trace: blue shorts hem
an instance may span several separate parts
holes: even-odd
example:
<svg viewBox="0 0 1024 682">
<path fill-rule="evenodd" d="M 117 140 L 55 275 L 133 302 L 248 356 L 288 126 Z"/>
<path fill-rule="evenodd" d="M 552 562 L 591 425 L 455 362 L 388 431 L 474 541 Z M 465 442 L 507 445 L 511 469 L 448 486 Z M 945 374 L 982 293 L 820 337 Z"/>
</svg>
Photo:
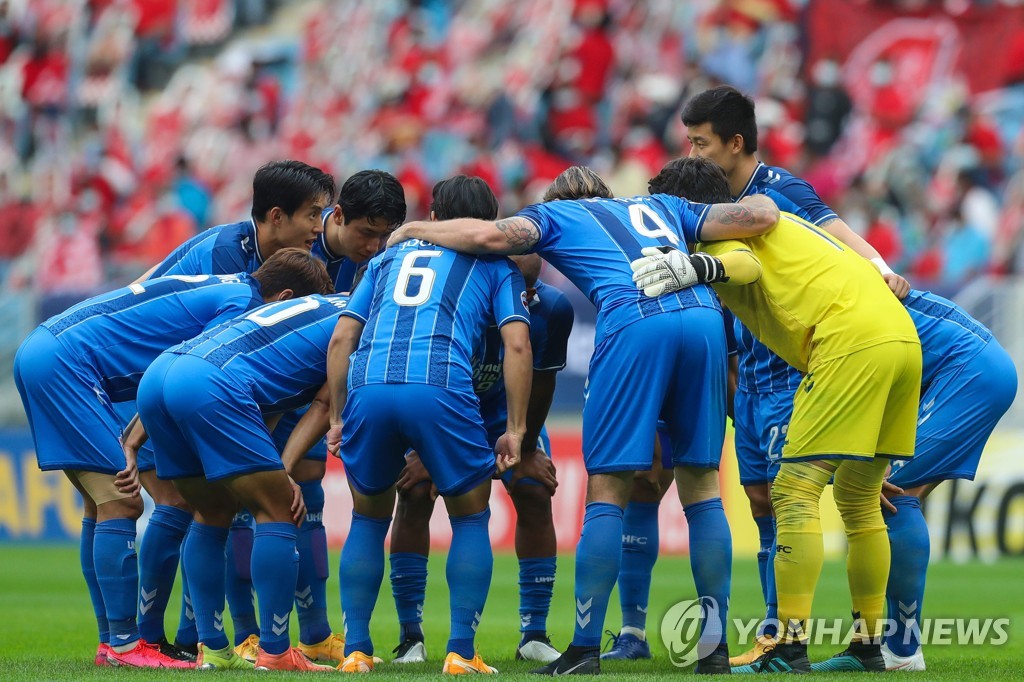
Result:
<svg viewBox="0 0 1024 682">
<path fill-rule="evenodd" d="M 174 480 L 184 478 L 205 478 L 209 481 L 217 481 L 236 476 L 267 471 L 284 470 L 283 464 L 273 465 L 268 464 L 260 466 L 251 466 L 234 469 L 227 472 L 218 472 L 216 476 L 211 476 L 204 471 L 197 473 L 179 473 L 177 472 L 173 475 L 161 475 L 158 470 L 157 476 L 162 480 Z"/>
<path fill-rule="evenodd" d="M 763 485 L 771 483 L 773 479 L 763 478 L 765 479 L 746 479 L 740 478 L 740 485 L 743 486 Z"/>
<path fill-rule="evenodd" d="M 937 473 L 919 477 L 905 481 L 901 481 L 893 484 L 905 489 L 918 487 L 935 483 L 940 483 L 944 481 L 959 480 L 973 481 L 976 476 L 976 472 L 966 471 L 959 471 L 948 473 Z M 899 478 L 897 470 L 888 480 L 891 483 Z"/>
<path fill-rule="evenodd" d="M 71 462 L 69 463 L 60 463 L 43 465 L 39 465 L 40 471 L 85 471 L 98 473 L 115 476 L 122 469 L 101 468 L 97 465 L 78 462 Z"/>
<path fill-rule="evenodd" d="M 594 474 L 615 473 L 630 471 L 650 471 L 652 468 L 652 461 L 649 460 L 643 463 L 635 464 L 626 463 L 620 464 L 613 464 L 596 467 L 585 466 L 588 475 Z"/>
<path fill-rule="evenodd" d="M 495 467 L 491 466 L 488 470 L 478 472 L 474 475 L 469 476 L 462 479 L 455 484 L 444 491 L 439 488 L 439 495 L 447 497 L 452 497 L 464 494 L 472 490 L 484 482 L 491 479 L 495 472 Z"/>
</svg>

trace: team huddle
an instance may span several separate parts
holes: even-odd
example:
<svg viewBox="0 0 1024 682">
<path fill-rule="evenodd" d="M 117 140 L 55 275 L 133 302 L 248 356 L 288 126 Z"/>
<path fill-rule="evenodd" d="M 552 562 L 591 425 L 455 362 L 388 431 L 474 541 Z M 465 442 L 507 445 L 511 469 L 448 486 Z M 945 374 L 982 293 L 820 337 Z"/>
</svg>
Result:
<svg viewBox="0 0 1024 682">
<path fill-rule="evenodd" d="M 381 665 L 368 626 L 385 576 L 385 537 L 391 528 L 390 581 L 401 627 L 393 665 L 428 661 L 422 625 L 431 511 L 441 496 L 453 528 L 446 569 L 452 615 L 443 673 L 495 673 L 476 650 L 475 639 L 493 575 L 488 503 L 494 478 L 500 478 L 515 505 L 521 628 L 515 657 L 538 662 L 537 674 L 597 674 L 602 660 L 651 658 L 645 627 L 657 550 L 659 503 L 674 479 L 687 524 L 695 588 L 707 615 L 702 622 L 697 673 L 924 670 L 919 632 L 930 543 L 920 502 L 943 480 L 974 477 L 986 441 L 1016 394 L 1016 369 L 990 332 L 949 300 L 911 288 L 800 179 L 759 162 L 753 101 L 725 85 L 697 94 L 683 109 L 692 155 L 669 162 L 649 184 L 650 195 L 616 199 L 597 172 L 575 165 L 558 176 L 539 203 L 499 220 L 496 196 L 482 179 L 458 175 L 435 184 L 429 220 L 408 222 L 402 186 L 386 171 L 360 171 L 337 190 L 332 176 L 298 161 L 269 162 L 254 176 L 251 220 L 208 229 L 183 244 L 131 285 L 85 301 L 44 322 L 21 344 L 14 370 L 42 469 L 63 471 L 85 500 L 80 558 L 100 632 L 95 664 L 133 667 L 368 672 Z M 582 417 L 588 500 L 575 557 L 573 638 L 563 651 L 552 645 L 546 628 L 557 564 L 551 502 L 557 483 L 544 424 L 566 356 L 574 312 L 563 294 L 539 279 L 542 260 L 559 269 L 597 308 L 596 335 Z M 730 658 L 727 642 L 733 543 L 718 487 L 727 413 L 733 419 L 740 475 L 761 540 L 758 557 L 765 612 L 754 649 Z M 818 501 L 830 481 L 847 534 L 853 635 L 846 650 L 811 664 L 806 651 L 813 596 L 824 558 Z M 338 570 L 345 635 L 336 633 L 327 618 L 328 565 L 322 481 L 329 453 L 343 461 L 354 507 Z M 599 651 L 611 592 L 618 582 L 623 626 L 605 653 Z M 169 638 L 163 621 L 179 565 L 184 582 L 178 631 Z M 157 504 L 136 553 L 142 487 Z M 294 648 L 289 624 L 294 607 L 301 628 Z M 226 600 L 235 641 L 224 632 Z"/>
</svg>

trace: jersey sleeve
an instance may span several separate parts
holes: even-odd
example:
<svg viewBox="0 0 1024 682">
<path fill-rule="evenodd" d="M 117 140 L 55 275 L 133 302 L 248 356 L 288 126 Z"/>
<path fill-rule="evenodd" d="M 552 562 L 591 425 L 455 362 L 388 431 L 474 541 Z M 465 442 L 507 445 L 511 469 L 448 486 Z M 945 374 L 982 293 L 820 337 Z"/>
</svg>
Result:
<svg viewBox="0 0 1024 682">
<path fill-rule="evenodd" d="M 237 243 L 218 243 L 209 255 L 207 265 L 209 270 L 201 274 L 230 274 L 247 271 L 247 256 Z M 198 273 L 182 273 L 186 274 L 200 274 Z"/>
<path fill-rule="evenodd" d="M 547 333 L 541 343 L 534 343 L 531 337 L 533 347 L 534 371 L 559 371 L 565 368 L 567 361 L 567 348 L 574 321 L 574 311 L 567 298 L 559 293 L 553 303 L 547 323 Z"/>
<path fill-rule="evenodd" d="M 204 326 L 204 331 L 208 331 L 220 325 L 235 319 L 251 310 L 263 305 L 263 301 L 254 297 L 252 288 L 247 284 L 238 284 L 237 293 L 233 293 L 222 302 L 215 316 Z M 235 289 L 236 285 L 232 284 L 230 288 Z"/>
<path fill-rule="evenodd" d="M 499 328 L 509 322 L 520 321 L 529 324 L 530 320 L 528 307 L 525 302 L 525 285 L 521 273 L 508 259 L 502 259 L 493 263 L 493 267 L 495 274 L 495 283 L 492 296 L 495 322 Z"/>
<path fill-rule="evenodd" d="M 560 234 L 557 222 L 552 220 L 550 207 L 543 204 L 536 204 L 525 207 L 513 216 L 527 219 L 537 227 L 540 233 L 540 240 L 527 252 L 531 253 L 543 251 L 551 247 L 557 240 Z"/>
<path fill-rule="evenodd" d="M 838 215 L 827 205 L 823 202 L 811 185 L 803 179 L 789 175 L 784 177 L 779 181 L 771 185 L 765 193 L 771 198 L 776 199 L 775 194 L 780 195 L 793 205 L 793 209 L 783 208 L 782 204 L 776 200 L 782 210 L 795 213 L 813 224 L 818 225 L 833 219 L 837 219 Z"/>
<path fill-rule="evenodd" d="M 368 320 L 376 286 L 380 260 L 375 258 L 367 266 L 365 272 L 348 301 L 347 307 L 341 312 L 342 316 L 352 317 L 365 324 Z"/>
</svg>

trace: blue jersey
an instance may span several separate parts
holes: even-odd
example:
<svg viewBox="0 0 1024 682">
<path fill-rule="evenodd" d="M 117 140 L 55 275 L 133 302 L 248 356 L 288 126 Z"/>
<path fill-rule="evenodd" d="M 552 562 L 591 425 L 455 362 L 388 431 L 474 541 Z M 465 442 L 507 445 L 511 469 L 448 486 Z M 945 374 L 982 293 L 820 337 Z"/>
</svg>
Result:
<svg viewBox="0 0 1024 682">
<path fill-rule="evenodd" d="M 574 320 L 574 311 L 567 298 L 556 288 L 537 281 L 536 294 L 529 302 L 530 320 L 530 337 L 533 354 L 533 367 L 535 371 L 559 371 L 566 366 L 568 342 Z M 489 326 L 473 361 L 473 386 L 480 400 L 482 414 L 494 410 L 504 414 L 506 410 L 506 401 L 503 377 L 502 345 L 499 327 Z"/>
<path fill-rule="evenodd" d="M 795 214 L 817 226 L 838 218 L 837 214 L 821 200 L 809 183 L 794 176 L 784 169 L 759 163 L 744 189 L 735 200 L 757 193 L 768 195 L 779 206 L 780 210 Z M 751 393 L 764 393 L 778 391 L 795 391 L 802 378 L 801 374 L 760 342 L 737 319 L 733 326 L 739 353 L 738 389 Z"/>
<path fill-rule="evenodd" d="M 518 269 L 505 257 L 473 257 L 417 240 L 410 240 L 390 248 L 370 261 L 365 274 L 343 315 L 352 316 L 365 324 L 358 348 L 352 356 L 348 381 L 350 388 L 379 383 L 422 383 L 472 393 L 472 357 L 489 325 L 501 326 L 515 320 L 529 323 L 529 313 L 524 301 L 524 282 Z"/>
<path fill-rule="evenodd" d="M 147 367 L 161 352 L 210 328 L 263 304 L 258 282 L 244 274 L 221 276 L 170 276 L 135 284 L 89 299 L 42 323 L 64 347 L 98 374 L 101 388 L 115 402 L 134 400 L 139 381 Z"/>
<path fill-rule="evenodd" d="M 181 244 L 160 263 L 150 278 L 170 275 L 231 274 L 241 272 L 253 273 L 264 261 L 259 249 L 255 222 L 250 219 L 242 222 L 211 227 Z"/>
<path fill-rule="evenodd" d="M 917 329 L 922 349 L 922 385 L 926 390 L 939 374 L 950 368 L 959 367 L 982 351 L 993 337 L 990 331 L 953 302 L 929 292 L 912 290 L 903 302 Z"/>
<path fill-rule="evenodd" d="M 717 298 L 708 285 L 699 285 L 657 298 L 646 297 L 633 283 L 630 262 L 642 256 L 641 249 L 654 246 L 673 246 L 686 252 L 686 242 L 700 241 L 700 232 L 709 207 L 665 194 L 621 199 L 588 199 L 576 201 L 558 201 L 526 207 L 516 215 L 528 219 L 540 230 L 540 239 L 532 250 L 540 254 L 579 288 L 598 309 L 597 328 L 599 339 L 645 317 L 693 307 L 705 307 L 721 310 Z"/>
<path fill-rule="evenodd" d="M 264 414 L 288 411 L 308 404 L 325 382 L 328 346 L 339 316 L 348 304 L 348 295 L 312 296 L 273 303 L 261 307 L 242 317 L 172 348 L 168 352 L 199 357 L 220 368 L 247 393 L 251 392 L 254 400 Z"/>
<path fill-rule="evenodd" d="M 337 256 L 331 250 L 327 240 L 327 231 L 328 221 L 333 213 L 333 207 L 324 210 L 321 218 L 325 230 L 319 235 L 312 248 L 312 254 L 324 262 L 336 292 L 351 292 L 353 283 L 358 270 L 364 264 L 355 262 L 344 256 Z"/>
</svg>

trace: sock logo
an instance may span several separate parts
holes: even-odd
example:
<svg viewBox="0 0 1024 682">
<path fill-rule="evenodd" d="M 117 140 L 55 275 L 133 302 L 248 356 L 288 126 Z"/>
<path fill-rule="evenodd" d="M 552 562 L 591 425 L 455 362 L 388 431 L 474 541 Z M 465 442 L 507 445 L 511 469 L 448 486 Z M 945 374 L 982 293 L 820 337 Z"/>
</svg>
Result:
<svg viewBox="0 0 1024 682">
<path fill-rule="evenodd" d="M 787 555 L 792 553 L 792 547 L 787 545 L 777 544 L 776 547 L 776 553 L 788 554 Z"/>
<path fill-rule="evenodd" d="M 286 613 L 285 615 L 281 616 L 277 614 L 273 614 L 273 623 L 271 628 L 274 634 L 279 636 L 286 632 L 288 628 L 288 623 L 290 614 Z"/>
<path fill-rule="evenodd" d="M 476 633 L 481 619 L 483 615 L 478 611 L 474 613 L 474 617 L 471 626 L 475 634 Z"/>
<path fill-rule="evenodd" d="M 583 602 L 578 598 L 576 599 L 577 615 L 576 620 L 580 628 L 586 628 L 591 621 L 591 616 L 590 611 L 593 601 L 592 597 L 585 602 Z"/>
<path fill-rule="evenodd" d="M 723 634 L 722 624 L 719 618 L 719 606 L 715 599 L 707 597 L 679 602 L 670 607 L 662 619 L 660 633 L 673 665 L 679 667 L 686 667 L 714 652 L 722 642 Z"/>
<path fill-rule="evenodd" d="M 623 535 L 622 540 L 623 544 L 628 544 L 639 545 L 644 546 L 648 544 L 648 536 L 627 535 Z"/>
<path fill-rule="evenodd" d="M 155 602 L 155 598 L 158 592 L 157 588 L 155 588 L 151 591 L 147 592 L 144 588 L 140 586 L 140 593 L 141 597 L 139 609 L 141 614 L 144 615 L 150 610 Z"/>
<path fill-rule="evenodd" d="M 194 612 L 192 606 L 192 602 L 189 596 L 184 596 L 185 606 L 185 614 L 186 620 L 190 621 L 194 621 Z"/>
<path fill-rule="evenodd" d="M 532 614 L 528 613 L 526 614 L 521 614 L 520 621 L 521 619 L 521 630 L 525 630 L 531 625 L 532 621 Z"/>
<path fill-rule="evenodd" d="M 547 583 L 553 583 L 556 577 L 552 576 L 539 576 L 534 578 L 534 582 L 542 584 Z"/>
<path fill-rule="evenodd" d="M 223 632 L 224 628 L 223 619 L 223 610 L 221 611 L 214 611 L 214 618 L 213 626 L 218 632 Z"/>
<path fill-rule="evenodd" d="M 311 586 L 307 586 L 304 590 L 300 591 L 296 590 L 295 593 L 296 604 L 301 608 L 310 608 L 314 602 L 313 597 L 311 594 Z"/>
<path fill-rule="evenodd" d="M 306 523 L 317 523 L 322 522 L 323 514 L 322 512 L 318 512 L 314 513 L 307 513 L 305 519 Z"/>
</svg>

